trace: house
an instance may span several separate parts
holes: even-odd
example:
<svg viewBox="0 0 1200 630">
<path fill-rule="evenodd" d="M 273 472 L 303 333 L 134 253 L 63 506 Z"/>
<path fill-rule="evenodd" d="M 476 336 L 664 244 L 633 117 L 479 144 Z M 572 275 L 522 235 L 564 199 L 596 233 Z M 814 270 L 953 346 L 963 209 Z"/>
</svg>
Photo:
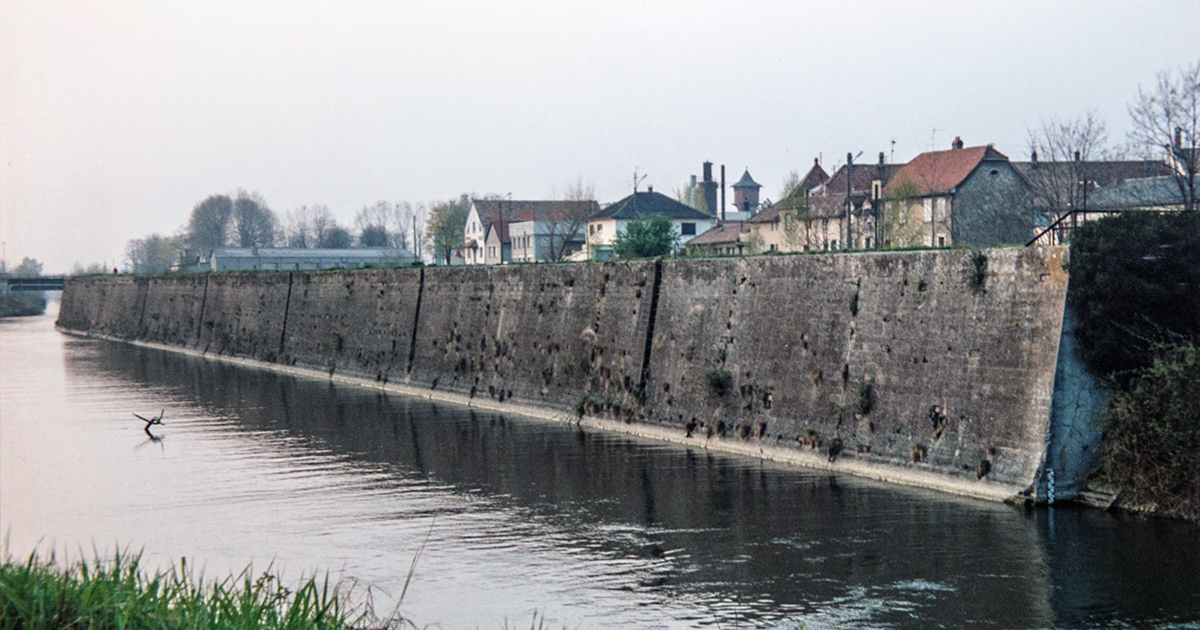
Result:
<svg viewBox="0 0 1200 630">
<path fill-rule="evenodd" d="M 308 270 L 373 267 L 394 267 L 416 262 L 415 256 L 406 249 L 387 248 L 338 249 L 266 248 L 217 248 L 200 257 L 196 267 L 186 269 L 199 271 L 262 270 L 282 271 L 287 270 Z"/>
<path fill-rule="evenodd" d="M 727 221 L 717 226 L 713 227 L 683 244 L 688 255 L 740 255 L 746 252 L 746 239 L 750 234 L 750 225 L 744 221 Z"/>
<path fill-rule="evenodd" d="M 923 152 L 900 169 L 884 187 L 885 210 L 878 226 L 879 236 L 885 247 L 970 245 L 987 246 L 1009 243 L 1025 243 L 1034 234 L 1033 192 L 1029 184 L 1007 157 L 990 145 L 964 148 L 962 140 L 956 137 L 950 150 Z"/>
<path fill-rule="evenodd" d="M 1172 166 L 1163 160 L 1107 160 L 1039 161 L 1036 150 L 1028 162 L 1012 162 L 1012 164 L 1031 186 L 1033 196 L 1034 220 L 1039 228 L 1055 227 L 1037 239 L 1044 244 L 1058 244 L 1067 242 L 1071 229 L 1086 221 L 1088 208 L 1097 208 L 1098 204 L 1128 203 L 1129 199 L 1118 201 L 1108 191 L 1112 189 L 1125 189 L 1124 182 L 1164 177 L 1173 174 Z M 1128 196 L 1132 189 L 1120 193 Z"/>
<path fill-rule="evenodd" d="M 853 248 L 873 248 L 876 243 L 875 209 L 879 204 L 883 188 L 900 169 L 902 165 L 886 164 L 880 152 L 879 163 L 872 165 L 843 165 L 830 178 L 816 161 L 794 193 L 750 218 L 748 222 L 751 228 L 750 253 L 773 251 L 786 252 L 843 249 L 849 241 Z"/>
<path fill-rule="evenodd" d="M 593 200 L 572 201 L 488 199 L 472 199 L 464 232 L 464 261 L 468 264 L 498 264 L 506 262 L 536 262 L 552 260 L 561 260 L 582 249 L 585 242 L 584 230 L 589 217 L 600 209 Z"/>
<path fill-rule="evenodd" d="M 681 240 L 688 240 L 710 229 L 715 223 L 714 217 L 654 191 L 652 187 L 648 192 L 636 192 L 603 208 L 587 221 L 587 239 L 588 257 L 593 260 L 605 260 L 613 257 L 613 248 L 618 234 L 623 231 L 630 221 L 661 214 L 671 220 Z"/>
</svg>

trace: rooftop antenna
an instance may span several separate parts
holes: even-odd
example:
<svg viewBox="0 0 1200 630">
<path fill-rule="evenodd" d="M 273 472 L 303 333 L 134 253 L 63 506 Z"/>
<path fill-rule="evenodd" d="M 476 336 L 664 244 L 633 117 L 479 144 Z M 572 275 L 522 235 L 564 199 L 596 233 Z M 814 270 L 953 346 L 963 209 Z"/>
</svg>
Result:
<svg viewBox="0 0 1200 630">
<path fill-rule="evenodd" d="M 930 151 L 936 150 L 936 133 L 940 128 L 932 128 L 931 138 Z"/>
<path fill-rule="evenodd" d="M 639 183 L 647 177 L 647 174 L 643 174 L 639 177 L 636 166 L 633 176 L 633 191 L 636 195 Z"/>
<path fill-rule="evenodd" d="M 894 164 L 894 153 L 896 142 L 894 136 L 890 141 L 891 145 L 891 149 L 889 157 L 889 163 Z"/>
</svg>

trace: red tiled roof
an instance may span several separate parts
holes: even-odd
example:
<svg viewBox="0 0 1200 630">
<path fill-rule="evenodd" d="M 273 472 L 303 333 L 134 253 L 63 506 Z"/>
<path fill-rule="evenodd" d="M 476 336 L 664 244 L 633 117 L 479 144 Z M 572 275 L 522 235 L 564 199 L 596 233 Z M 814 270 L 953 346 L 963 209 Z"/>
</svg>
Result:
<svg viewBox="0 0 1200 630">
<path fill-rule="evenodd" d="M 711 228 L 703 233 L 686 242 L 685 245 L 700 245 L 717 244 L 736 243 L 740 241 L 740 235 L 749 232 L 749 226 L 742 221 L 728 221 L 722 225 Z"/>
<path fill-rule="evenodd" d="M 916 186 L 919 195 L 942 194 L 950 191 L 962 183 L 982 161 L 1008 161 L 1008 158 L 990 145 L 973 147 L 927 152 L 920 154 L 898 171 L 885 188 L 887 190 L 906 182 Z"/>
</svg>

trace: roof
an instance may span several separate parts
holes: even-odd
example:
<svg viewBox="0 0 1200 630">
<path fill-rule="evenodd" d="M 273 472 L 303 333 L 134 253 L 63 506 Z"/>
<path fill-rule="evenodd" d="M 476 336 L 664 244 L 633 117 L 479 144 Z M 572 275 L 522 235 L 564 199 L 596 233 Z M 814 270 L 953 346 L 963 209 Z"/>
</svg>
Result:
<svg viewBox="0 0 1200 630">
<path fill-rule="evenodd" d="M 1078 163 L 1067 161 L 1039 162 L 1010 162 L 1018 172 L 1028 180 L 1035 180 L 1045 174 L 1050 178 L 1067 182 L 1073 180 L 1075 173 L 1083 173 L 1089 181 L 1100 187 L 1105 187 L 1129 179 L 1155 177 L 1171 175 L 1173 171 L 1167 163 L 1161 160 L 1116 160 L 1094 161 L 1090 160 Z"/>
<path fill-rule="evenodd" d="M 508 225 L 515 222 L 534 221 L 552 222 L 561 221 L 570 221 L 578 218 L 582 224 L 600 209 L 598 203 L 593 200 L 576 201 L 550 200 L 472 199 L 472 203 L 476 208 L 485 231 L 485 240 L 493 223 L 498 223 L 501 227 L 498 234 L 503 244 L 509 242 Z"/>
<path fill-rule="evenodd" d="M 825 218 L 835 218 L 845 216 L 845 209 L 846 195 L 842 194 L 820 195 L 810 195 L 807 200 L 808 217 L 812 219 Z M 779 221 L 780 212 L 788 208 L 788 200 L 782 200 L 773 204 L 748 220 L 752 223 L 769 223 Z M 850 196 L 855 214 L 859 213 L 869 196 L 863 192 L 857 192 Z"/>
<path fill-rule="evenodd" d="M 741 188 L 761 188 L 761 185 L 754 181 L 750 175 L 747 168 L 740 180 L 732 185 L 732 188 L 736 189 Z"/>
<path fill-rule="evenodd" d="M 828 178 L 821 187 L 824 194 L 829 196 L 841 195 L 844 200 L 846 189 L 846 180 L 849 175 L 852 193 L 859 192 L 870 193 L 873 181 L 881 181 L 885 187 L 906 165 L 900 164 L 862 164 L 860 165 L 851 165 L 849 169 L 844 165 L 835 171 L 834 175 Z"/>
<path fill-rule="evenodd" d="M 291 259 L 361 259 L 394 258 L 398 256 L 412 256 L 407 250 L 392 248 L 362 248 L 328 249 L 284 248 L 217 248 L 210 251 L 210 256 L 222 258 L 264 258 Z"/>
<path fill-rule="evenodd" d="M 637 192 L 611 204 L 593 215 L 590 219 L 631 219 L 658 214 L 677 220 L 709 220 L 713 219 L 712 215 L 702 212 L 659 193 L 649 191 L 647 192 Z"/>
<path fill-rule="evenodd" d="M 744 221 L 728 221 L 721 225 L 713 227 L 685 243 L 685 246 L 725 244 L 739 242 L 741 235 L 749 232 L 749 226 Z"/>
<path fill-rule="evenodd" d="M 1175 176 L 1130 179 L 1105 188 L 1101 188 L 1092 193 L 1087 204 L 1090 209 L 1182 205 L 1184 201 L 1180 188 L 1181 181 L 1186 184 L 1186 177 L 1178 181 Z"/>
<path fill-rule="evenodd" d="M 891 188 L 902 182 L 909 182 L 917 187 L 918 195 L 944 194 L 950 192 L 965 181 L 983 161 L 1008 161 L 1007 157 L 990 145 L 979 146 L 921 153 L 895 174 L 886 188 Z"/>
<path fill-rule="evenodd" d="M 801 181 L 801 190 L 808 191 L 829 181 L 829 176 L 819 163 L 819 159 L 814 158 L 814 164 Z"/>
</svg>

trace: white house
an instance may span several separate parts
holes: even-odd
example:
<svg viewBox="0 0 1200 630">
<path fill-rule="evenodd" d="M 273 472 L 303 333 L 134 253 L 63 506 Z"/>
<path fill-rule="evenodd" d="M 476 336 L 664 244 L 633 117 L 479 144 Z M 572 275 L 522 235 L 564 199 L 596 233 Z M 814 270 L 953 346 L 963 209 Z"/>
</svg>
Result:
<svg viewBox="0 0 1200 630">
<path fill-rule="evenodd" d="M 595 201 L 474 199 L 471 203 L 464 232 L 464 263 L 469 264 L 499 264 L 507 262 L 537 262 L 564 258 L 584 247 L 584 231 L 588 218 L 599 209 Z"/>
<path fill-rule="evenodd" d="M 714 217 L 652 190 L 645 192 L 637 192 L 604 208 L 592 216 L 587 225 L 587 245 L 588 257 L 593 260 L 605 260 L 612 257 L 613 249 L 618 233 L 622 232 L 631 220 L 660 214 L 671 220 L 682 244 L 709 229 L 717 222 Z"/>
</svg>

